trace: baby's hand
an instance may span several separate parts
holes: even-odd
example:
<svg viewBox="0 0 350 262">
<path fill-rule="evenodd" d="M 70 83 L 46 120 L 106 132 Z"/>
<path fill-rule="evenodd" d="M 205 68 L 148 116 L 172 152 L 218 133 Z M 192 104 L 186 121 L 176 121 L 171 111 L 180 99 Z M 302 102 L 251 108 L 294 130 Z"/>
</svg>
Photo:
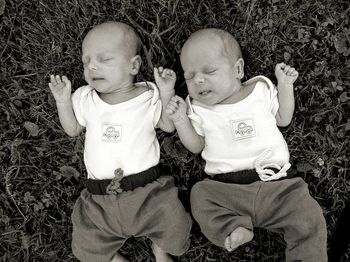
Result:
<svg viewBox="0 0 350 262">
<path fill-rule="evenodd" d="M 176 80 L 176 75 L 174 71 L 170 69 L 165 69 L 162 67 L 158 67 L 160 68 L 154 68 L 154 75 L 156 83 L 159 88 L 159 89 L 167 91 L 172 91 L 174 88 Z"/>
<path fill-rule="evenodd" d="M 55 75 L 50 75 L 50 81 L 48 85 L 55 99 L 57 104 L 64 104 L 69 102 L 71 98 L 71 83 L 66 76 L 62 76 L 62 80 L 59 75 L 53 76 Z"/>
<path fill-rule="evenodd" d="M 185 101 L 180 97 L 179 96 L 175 96 L 171 98 L 167 106 L 166 111 L 167 114 L 171 120 L 175 123 L 185 119 L 186 117 L 187 105 Z"/>
<path fill-rule="evenodd" d="M 298 73 L 295 69 L 295 68 L 289 66 L 284 63 L 280 63 L 276 65 L 275 70 L 275 74 L 279 85 L 284 86 L 288 85 L 292 85 L 296 80 L 298 77 Z"/>
</svg>

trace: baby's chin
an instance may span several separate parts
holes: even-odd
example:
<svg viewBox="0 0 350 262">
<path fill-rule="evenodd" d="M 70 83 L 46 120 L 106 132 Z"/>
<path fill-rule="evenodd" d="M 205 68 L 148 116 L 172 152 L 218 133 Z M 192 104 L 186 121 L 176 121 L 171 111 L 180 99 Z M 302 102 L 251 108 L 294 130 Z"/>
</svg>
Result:
<svg viewBox="0 0 350 262">
<path fill-rule="evenodd" d="M 212 106 L 218 103 L 211 95 L 203 96 L 198 95 L 194 97 L 191 97 L 191 98 L 200 103 L 208 106 Z"/>
</svg>

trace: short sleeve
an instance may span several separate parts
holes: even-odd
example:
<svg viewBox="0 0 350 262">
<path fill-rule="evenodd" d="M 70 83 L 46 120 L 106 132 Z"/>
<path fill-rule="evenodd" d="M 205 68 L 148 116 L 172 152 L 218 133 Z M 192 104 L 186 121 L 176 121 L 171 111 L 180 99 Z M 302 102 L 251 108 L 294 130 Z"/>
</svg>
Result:
<svg viewBox="0 0 350 262">
<path fill-rule="evenodd" d="M 269 93 L 269 109 L 274 116 L 277 114 L 279 107 L 278 96 L 278 92 L 276 87 L 270 80 L 269 89 L 268 87 Z"/>
<path fill-rule="evenodd" d="M 254 83 L 255 81 L 256 85 L 260 85 L 259 88 L 263 87 L 262 88 L 263 96 L 267 103 L 268 110 L 275 116 L 279 108 L 278 96 L 278 92 L 276 87 L 272 82 L 271 80 L 264 76 L 259 75 L 259 76 L 254 77 L 245 82 L 244 84 L 248 85 Z"/>
<path fill-rule="evenodd" d="M 160 119 L 162 111 L 162 104 L 157 86 L 154 83 L 150 82 L 142 82 L 140 83 L 136 83 L 136 85 L 144 85 L 148 86 L 152 91 L 153 89 L 153 95 L 151 101 L 150 110 L 153 117 L 153 126 L 156 127 Z"/>
<path fill-rule="evenodd" d="M 84 116 L 83 103 L 84 100 L 87 95 L 88 91 L 89 93 L 91 89 L 89 86 L 82 86 L 75 91 L 72 96 L 72 100 L 73 110 L 76 118 L 79 124 L 84 127 L 86 126 L 86 121 Z"/>
<path fill-rule="evenodd" d="M 267 103 L 268 110 L 275 116 L 279 108 L 278 96 L 278 92 L 276 87 L 270 80 L 265 77 L 264 77 L 263 81 L 257 82 L 262 85 L 263 85 L 263 95 Z"/>
<path fill-rule="evenodd" d="M 187 114 L 191 122 L 191 123 L 197 134 L 204 137 L 205 136 L 204 131 L 202 127 L 202 120 L 200 116 L 194 112 L 189 96 L 186 99 L 187 107 L 188 109 Z"/>
</svg>

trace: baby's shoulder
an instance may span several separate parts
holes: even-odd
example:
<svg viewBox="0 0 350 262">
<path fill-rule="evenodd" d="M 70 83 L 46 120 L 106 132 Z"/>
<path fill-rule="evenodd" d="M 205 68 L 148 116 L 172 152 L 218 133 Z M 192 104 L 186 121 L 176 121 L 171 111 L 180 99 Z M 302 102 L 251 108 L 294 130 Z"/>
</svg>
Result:
<svg viewBox="0 0 350 262">
<path fill-rule="evenodd" d="M 277 92 L 275 91 L 276 87 L 275 86 L 270 79 L 264 76 L 257 76 L 248 80 L 242 84 L 247 90 L 247 92 L 252 92 L 257 93 L 255 92 L 261 93 L 268 94 Z"/>
<path fill-rule="evenodd" d="M 138 93 L 140 94 L 148 91 L 157 89 L 156 85 L 154 83 L 150 82 L 136 82 L 138 83 L 134 83 L 134 85 L 136 88 Z"/>
<path fill-rule="evenodd" d="M 246 81 L 241 85 L 247 86 L 254 86 L 252 87 L 254 90 L 254 87 L 259 85 L 263 87 L 269 88 L 273 88 L 274 86 L 271 80 L 268 78 L 264 76 L 260 75 L 258 75 Z"/>
<path fill-rule="evenodd" d="M 89 95 L 93 90 L 93 88 L 88 85 L 83 85 L 85 86 L 82 86 L 76 89 L 73 94 L 74 97 L 81 99 Z"/>
<path fill-rule="evenodd" d="M 250 82 L 246 83 L 243 83 L 242 86 L 243 86 L 246 93 L 249 94 L 255 89 L 257 82 Z"/>
</svg>

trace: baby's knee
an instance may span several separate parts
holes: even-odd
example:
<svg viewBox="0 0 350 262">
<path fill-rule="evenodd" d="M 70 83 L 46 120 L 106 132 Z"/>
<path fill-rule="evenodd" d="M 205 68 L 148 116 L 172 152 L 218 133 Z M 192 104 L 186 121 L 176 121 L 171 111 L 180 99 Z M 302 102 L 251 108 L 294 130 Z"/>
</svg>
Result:
<svg viewBox="0 0 350 262">
<path fill-rule="evenodd" d="M 197 183 L 192 187 L 190 195 L 190 199 L 192 212 L 196 213 L 197 210 L 202 207 L 205 206 L 206 201 L 207 203 L 208 196 L 207 183 L 204 183 L 207 181 L 202 181 Z"/>
<path fill-rule="evenodd" d="M 208 187 L 210 187 L 210 181 L 204 181 L 206 180 L 198 182 L 192 187 L 190 195 L 191 203 L 194 202 L 200 201 L 206 198 L 207 198 L 208 192 Z"/>
<path fill-rule="evenodd" d="M 307 237 L 314 235 L 314 236 L 318 235 L 321 238 L 326 238 L 327 232 L 325 219 L 321 208 L 317 202 L 312 197 L 304 209 L 300 210 L 298 215 L 297 218 L 297 228 L 298 234 Z"/>
</svg>

